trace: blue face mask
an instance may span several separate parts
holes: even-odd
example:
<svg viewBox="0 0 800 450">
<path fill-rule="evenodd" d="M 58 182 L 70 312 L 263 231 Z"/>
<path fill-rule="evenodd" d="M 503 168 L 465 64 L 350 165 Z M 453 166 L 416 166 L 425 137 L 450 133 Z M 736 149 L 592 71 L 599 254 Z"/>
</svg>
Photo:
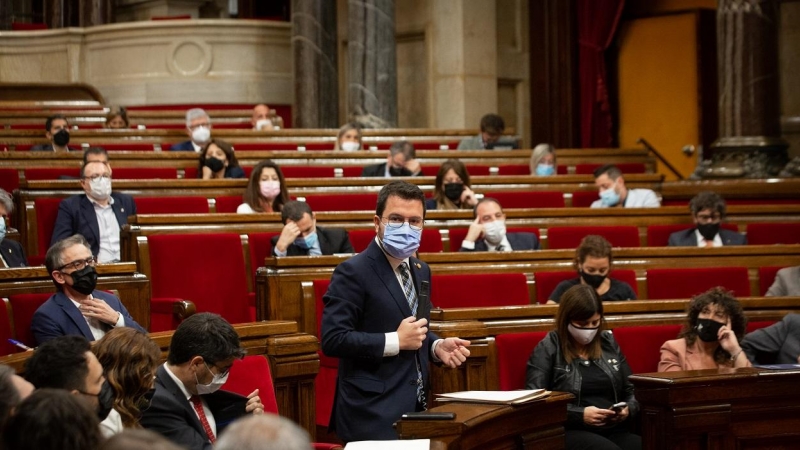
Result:
<svg viewBox="0 0 800 450">
<path fill-rule="evenodd" d="M 294 244 L 301 248 L 305 249 L 309 249 L 315 246 L 317 242 L 318 238 L 316 231 L 304 237 L 300 237 L 295 240 Z"/>
<path fill-rule="evenodd" d="M 616 185 L 615 185 L 600 193 L 600 198 L 603 205 L 608 207 L 612 207 L 618 204 L 620 200 L 620 196 L 614 189 Z"/>
<path fill-rule="evenodd" d="M 5 218 L 1 216 L 0 217 L 0 241 L 3 240 L 6 234 L 6 225 Z"/>
<path fill-rule="evenodd" d="M 554 166 L 550 164 L 538 164 L 536 168 L 536 175 L 541 176 L 550 176 L 554 174 L 555 172 Z"/>
<path fill-rule="evenodd" d="M 382 240 L 384 250 L 391 256 L 397 259 L 403 260 L 413 255 L 420 246 L 421 230 L 412 229 L 408 223 L 405 223 L 401 226 L 396 228 L 389 226 L 384 226 L 384 236 Z"/>
</svg>

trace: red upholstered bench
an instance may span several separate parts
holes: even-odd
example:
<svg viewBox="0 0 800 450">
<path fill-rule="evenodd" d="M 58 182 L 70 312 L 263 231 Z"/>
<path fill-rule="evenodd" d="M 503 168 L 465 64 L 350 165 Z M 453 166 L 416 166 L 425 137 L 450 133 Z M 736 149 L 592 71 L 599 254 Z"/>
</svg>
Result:
<svg viewBox="0 0 800 450">
<path fill-rule="evenodd" d="M 361 194 L 317 194 L 305 196 L 305 200 L 314 212 L 325 211 L 354 211 L 358 210 L 375 211 L 377 200 L 377 196 L 373 193 L 365 193 Z"/>
<path fill-rule="evenodd" d="M 10 295 L 8 298 L 12 313 L 11 318 L 13 325 L 16 339 L 30 347 L 36 347 L 37 343 L 31 330 L 31 326 L 32 318 L 37 309 L 53 294 L 51 293 L 33 293 L 31 294 L 20 294 Z"/>
<path fill-rule="evenodd" d="M 688 298 L 706 291 L 714 287 L 720 286 L 733 292 L 733 296 L 740 297 L 750 296 L 750 285 L 747 267 L 721 267 L 717 268 L 701 268 L 647 269 L 648 299 L 673 299 Z"/>
<path fill-rule="evenodd" d="M 747 225 L 747 234 L 748 244 L 753 245 L 797 244 L 800 244 L 800 223 L 752 223 Z"/>
<path fill-rule="evenodd" d="M 215 211 L 218 213 L 236 213 L 238 206 L 244 202 L 242 196 L 220 196 L 215 198 Z"/>
<path fill-rule="evenodd" d="M 114 180 L 127 179 L 178 179 L 178 171 L 174 168 L 128 168 L 126 167 L 113 169 L 113 176 Z"/>
<path fill-rule="evenodd" d="M 760 295 L 764 296 L 767 292 L 774 282 L 778 271 L 785 266 L 766 266 L 759 268 L 759 291 Z"/>
<path fill-rule="evenodd" d="M 335 178 L 335 167 L 317 166 L 283 166 L 281 170 L 285 178 Z"/>
<path fill-rule="evenodd" d="M 499 390 L 511 390 L 524 389 L 525 385 L 527 368 L 527 363 L 533 351 L 540 341 L 545 338 L 548 332 L 544 331 L 534 332 L 500 334 L 495 337 L 495 344 L 497 352 L 498 382 L 499 381 Z"/>
<path fill-rule="evenodd" d="M 526 276 L 521 273 L 493 273 L 491 274 L 448 275 L 432 275 L 431 286 L 431 301 L 433 306 L 439 308 L 461 308 L 491 306 L 530 305 Z"/>
<path fill-rule="evenodd" d="M 140 214 L 189 214 L 198 213 L 207 214 L 209 211 L 208 198 L 196 196 L 176 197 L 135 197 L 137 213 Z"/>
<path fill-rule="evenodd" d="M 264 407 L 264 412 L 268 413 L 279 414 L 274 386 L 268 361 L 265 356 L 261 355 L 245 356 L 242 360 L 236 359 L 230 369 L 228 379 L 221 389 L 232 392 L 245 396 L 250 395 L 255 389 L 259 389 L 259 396 Z"/>
<path fill-rule="evenodd" d="M 668 340 L 676 339 L 682 326 L 678 325 L 652 325 L 648 326 L 621 327 L 613 329 L 613 334 L 621 349 L 633 373 L 644 373 L 657 372 L 660 359 L 660 347 Z"/>
<path fill-rule="evenodd" d="M 498 165 L 498 175 L 530 175 L 530 166 L 525 164 L 518 164 L 514 165 Z"/>
<path fill-rule="evenodd" d="M 572 193 L 572 207 L 590 207 L 593 202 L 599 199 L 599 195 L 597 191 L 577 191 Z"/>
<path fill-rule="evenodd" d="M 16 337 L 11 325 L 12 313 L 10 303 L 7 298 L 2 298 L 2 304 L 0 304 L 0 356 L 3 356 L 23 351 L 23 350 L 11 344 L 8 339 Z"/>
<path fill-rule="evenodd" d="M 38 255 L 28 255 L 29 264 L 34 265 L 38 258 L 42 261 L 50 245 L 51 240 L 60 203 L 62 198 L 39 198 L 34 201 L 34 207 L 36 219 L 36 227 L 38 247 Z"/>
<path fill-rule="evenodd" d="M 613 247 L 640 247 L 640 241 L 638 227 L 634 226 L 577 226 L 573 227 L 550 227 L 548 230 L 548 249 L 573 249 L 578 247 L 582 239 L 588 235 L 600 235 L 610 242 Z"/>
<path fill-rule="evenodd" d="M 62 177 L 68 177 L 78 179 L 80 176 L 80 168 L 76 167 L 72 168 L 26 168 L 24 172 L 26 180 L 56 180 Z"/>
<path fill-rule="evenodd" d="M 0 188 L 8 192 L 9 193 L 13 193 L 14 189 L 19 189 L 19 173 L 18 169 L 12 168 L 0 168 Z"/>
<path fill-rule="evenodd" d="M 552 191 L 522 191 L 512 192 L 507 191 L 505 192 L 485 192 L 485 197 L 495 198 L 504 209 L 513 208 L 560 208 L 565 206 L 563 193 Z"/>
<path fill-rule="evenodd" d="M 338 358 L 329 357 L 319 350 L 320 364 L 320 370 L 315 380 L 316 396 L 316 424 L 328 427 L 330 419 L 336 387 L 336 381 L 338 369 Z M 330 283 L 330 279 L 320 279 L 313 281 L 315 296 L 316 330 L 317 336 L 321 342 L 321 323 L 324 307 L 323 298 L 328 289 Z"/>
</svg>

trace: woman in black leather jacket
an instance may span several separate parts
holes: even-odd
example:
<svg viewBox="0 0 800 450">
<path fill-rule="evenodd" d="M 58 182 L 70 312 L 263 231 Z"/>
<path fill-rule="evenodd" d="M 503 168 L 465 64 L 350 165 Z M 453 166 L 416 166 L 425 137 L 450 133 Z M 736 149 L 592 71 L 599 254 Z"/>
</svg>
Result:
<svg viewBox="0 0 800 450">
<path fill-rule="evenodd" d="M 565 292 L 560 301 L 560 306 L 555 318 L 557 329 L 552 331 L 537 345 L 528 362 L 526 389 L 543 389 L 568 392 L 575 396 L 574 402 L 569 404 L 566 428 L 566 448 L 619 449 L 641 449 L 641 437 L 628 431 L 628 419 L 638 414 L 639 405 L 635 398 L 633 385 L 627 380 L 631 371 L 611 332 L 605 329 L 603 306 L 594 289 L 587 285 L 576 285 Z M 616 409 L 611 407 L 622 402 Z"/>
</svg>

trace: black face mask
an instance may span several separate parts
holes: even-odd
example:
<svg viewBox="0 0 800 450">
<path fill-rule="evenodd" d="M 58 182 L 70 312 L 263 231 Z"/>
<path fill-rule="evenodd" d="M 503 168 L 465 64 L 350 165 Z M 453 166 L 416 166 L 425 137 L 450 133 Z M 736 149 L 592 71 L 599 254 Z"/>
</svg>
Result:
<svg viewBox="0 0 800 450">
<path fill-rule="evenodd" d="M 390 176 L 394 177 L 403 176 L 411 176 L 412 174 L 409 170 L 403 167 L 397 168 L 393 167 L 389 167 L 389 172 Z"/>
<path fill-rule="evenodd" d="M 112 389 L 107 379 L 103 384 L 100 392 L 98 395 L 98 405 L 97 416 L 101 422 L 107 418 L 110 412 L 113 407 L 114 398 L 114 394 Z"/>
<path fill-rule="evenodd" d="M 449 199 L 454 202 L 459 200 L 464 189 L 464 183 L 449 183 L 444 185 L 444 190 L 445 196 Z"/>
<path fill-rule="evenodd" d="M 596 289 L 603 283 L 607 276 L 608 275 L 600 275 L 588 274 L 583 271 L 579 271 L 580 275 L 583 280 L 590 286 L 595 289 Z"/>
<path fill-rule="evenodd" d="M 65 146 L 69 143 L 70 137 L 69 133 L 66 129 L 62 129 L 53 135 L 53 140 L 54 144 L 61 147 Z"/>
<path fill-rule="evenodd" d="M 708 241 L 713 240 L 718 233 L 720 229 L 720 224 L 718 221 L 717 223 L 697 224 L 696 228 L 704 239 Z"/>
<path fill-rule="evenodd" d="M 705 342 L 713 342 L 718 341 L 718 333 L 721 327 L 726 324 L 709 319 L 698 319 L 698 323 L 695 327 L 697 334 L 700 339 Z"/>
<path fill-rule="evenodd" d="M 208 157 L 205 162 L 205 166 L 211 168 L 212 172 L 216 172 L 221 171 L 224 167 L 224 163 L 222 160 L 212 157 Z"/>
<path fill-rule="evenodd" d="M 88 295 L 96 288 L 97 282 L 97 273 L 95 267 L 87 265 L 84 269 L 69 274 L 73 280 L 72 288 L 81 294 Z"/>
</svg>

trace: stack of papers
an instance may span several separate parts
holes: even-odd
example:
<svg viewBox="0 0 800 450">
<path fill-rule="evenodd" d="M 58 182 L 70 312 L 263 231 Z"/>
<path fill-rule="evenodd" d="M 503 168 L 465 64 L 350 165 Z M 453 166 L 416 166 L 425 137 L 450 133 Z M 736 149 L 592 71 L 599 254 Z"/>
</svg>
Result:
<svg viewBox="0 0 800 450">
<path fill-rule="evenodd" d="M 377 441 L 358 441 L 350 442 L 345 446 L 345 450 L 430 450 L 430 439 L 416 439 L 414 440 Z"/>
<path fill-rule="evenodd" d="M 543 389 L 538 389 L 534 390 L 496 391 L 464 391 L 445 394 L 438 394 L 437 400 L 441 402 L 451 401 L 480 403 L 501 404 L 512 405 L 526 403 L 541 398 L 546 397 L 550 392 Z"/>
</svg>

